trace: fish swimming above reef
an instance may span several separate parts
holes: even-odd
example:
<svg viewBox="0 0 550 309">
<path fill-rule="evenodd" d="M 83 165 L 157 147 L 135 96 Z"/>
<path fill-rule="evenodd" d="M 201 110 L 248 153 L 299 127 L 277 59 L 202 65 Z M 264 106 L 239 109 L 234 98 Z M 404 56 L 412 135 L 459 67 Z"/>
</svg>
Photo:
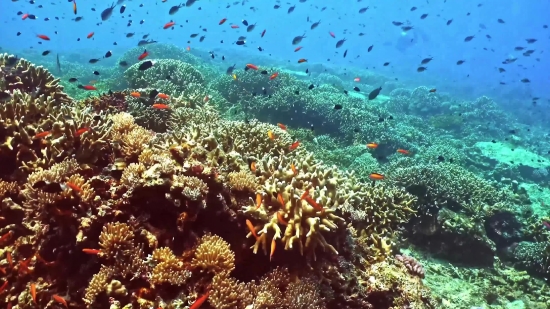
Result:
<svg viewBox="0 0 550 309">
<path fill-rule="evenodd" d="M 113 10 L 116 6 L 115 2 L 114 4 L 113 2 L 112 6 L 102 11 L 101 16 L 102 21 L 106 21 L 107 20 L 111 17 Z"/>
</svg>

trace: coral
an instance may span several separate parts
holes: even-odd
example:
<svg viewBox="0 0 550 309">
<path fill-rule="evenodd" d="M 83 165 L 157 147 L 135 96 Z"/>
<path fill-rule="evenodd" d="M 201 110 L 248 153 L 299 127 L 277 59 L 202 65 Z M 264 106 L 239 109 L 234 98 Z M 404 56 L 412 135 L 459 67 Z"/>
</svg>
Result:
<svg viewBox="0 0 550 309">
<path fill-rule="evenodd" d="M 173 285 L 183 285 L 191 276 L 191 272 L 187 270 L 183 262 L 176 257 L 168 247 L 164 247 L 155 249 L 152 254 L 151 262 L 156 264 L 151 271 L 150 278 L 151 282 L 156 285 L 166 283 Z"/>
<path fill-rule="evenodd" d="M 42 96 L 45 98 L 50 98 L 58 105 L 71 102 L 72 99 L 63 92 L 63 88 L 59 83 L 59 79 L 57 79 L 47 70 L 41 66 L 36 66 L 24 59 L 20 59 L 15 56 L 6 54 L 0 54 L 0 70 L 3 77 L 3 81 L 0 85 L 0 91 L 7 90 L 11 92 L 15 90 L 30 94 L 34 99 Z"/>
<path fill-rule="evenodd" d="M 396 255 L 395 258 L 398 261 L 402 262 L 409 271 L 411 273 L 421 278 L 425 278 L 425 271 L 421 264 L 414 258 L 409 256 L 403 255 Z"/>
<path fill-rule="evenodd" d="M 234 254 L 231 250 L 229 244 L 220 237 L 216 235 L 206 235 L 202 237 L 199 245 L 195 251 L 195 256 L 191 262 L 192 266 L 206 270 L 215 274 L 226 272 L 229 273 L 235 268 L 235 258 Z"/>
<path fill-rule="evenodd" d="M 89 97 L 79 102 L 78 105 L 82 108 L 90 107 L 94 112 L 98 114 L 104 112 L 125 112 L 128 108 L 128 104 L 126 100 L 126 94 L 122 92 L 111 92 L 107 94 L 104 93 L 97 97 Z"/>
<path fill-rule="evenodd" d="M 179 188 L 183 190 L 182 194 L 186 197 L 191 200 L 195 200 L 204 199 L 204 198 L 208 192 L 208 187 L 203 181 L 196 177 L 190 176 L 174 175 L 172 182 L 172 190 L 178 190 L 175 188 Z"/>
<path fill-rule="evenodd" d="M 88 287 L 86 288 L 84 297 L 83 298 L 84 303 L 90 306 L 93 304 L 97 296 L 105 291 L 110 280 L 115 274 L 114 270 L 108 267 L 103 265 L 99 271 L 99 272 L 94 275 L 89 283 Z"/>
<path fill-rule="evenodd" d="M 245 309 L 252 301 L 251 289 L 252 285 L 239 282 L 235 279 L 222 272 L 214 276 L 212 280 L 212 289 L 209 295 L 209 302 L 215 309 Z"/>
<path fill-rule="evenodd" d="M 247 191 L 254 192 L 258 189 L 259 185 L 254 175 L 248 171 L 240 171 L 238 172 L 232 172 L 228 174 L 228 181 L 227 185 L 233 190 L 240 191 Z"/>
</svg>

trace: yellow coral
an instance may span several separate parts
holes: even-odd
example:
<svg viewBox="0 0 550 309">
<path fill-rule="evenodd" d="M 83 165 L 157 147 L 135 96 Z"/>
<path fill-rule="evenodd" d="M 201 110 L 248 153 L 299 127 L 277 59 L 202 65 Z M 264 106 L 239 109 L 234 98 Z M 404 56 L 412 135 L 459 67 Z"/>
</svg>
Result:
<svg viewBox="0 0 550 309">
<path fill-rule="evenodd" d="M 98 273 L 93 276 L 88 286 L 85 291 L 85 296 L 84 294 L 83 301 L 90 307 L 94 302 L 96 298 L 100 293 L 104 292 L 110 279 L 111 279 L 115 272 L 107 266 L 103 265 Z"/>
<path fill-rule="evenodd" d="M 247 191 L 254 192 L 258 189 L 259 185 L 258 181 L 257 181 L 255 176 L 251 173 L 247 171 L 240 171 L 238 172 L 232 172 L 228 174 L 228 185 L 232 190 L 243 191 Z"/>
<path fill-rule="evenodd" d="M 103 227 L 103 229 L 99 237 L 99 244 L 101 248 L 101 252 L 106 256 L 111 258 L 115 258 L 122 255 L 128 255 L 133 250 L 134 246 L 134 235 L 132 230 L 129 225 L 124 223 L 116 222 L 114 223 L 109 223 Z"/>
<path fill-rule="evenodd" d="M 195 252 L 195 256 L 190 264 L 194 267 L 205 269 L 214 273 L 227 272 L 231 272 L 235 266 L 235 256 L 228 243 L 220 237 L 216 235 L 204 235 L 201 239 L 200 243 Z"/>
</svg>

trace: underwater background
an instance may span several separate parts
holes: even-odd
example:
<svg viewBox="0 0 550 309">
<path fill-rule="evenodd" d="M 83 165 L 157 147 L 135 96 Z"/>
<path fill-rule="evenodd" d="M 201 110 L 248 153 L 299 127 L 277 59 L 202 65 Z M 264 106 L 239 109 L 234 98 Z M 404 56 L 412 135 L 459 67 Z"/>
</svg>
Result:
<svg viewBox="0 0 550 309">
<path fill-rule="evenodd" d="M 550 78 L 548 1 L 487 1 L 419 0 L 415 1 L 319 0 L 264 1 L 155 0 L 151 1 L 5 0 L 0 7 L 0 308 L 203 308 L 228 309 L 377 308 L 550 308 L 550 208 L 550 137 L 549 130 Z"/>
</svg>

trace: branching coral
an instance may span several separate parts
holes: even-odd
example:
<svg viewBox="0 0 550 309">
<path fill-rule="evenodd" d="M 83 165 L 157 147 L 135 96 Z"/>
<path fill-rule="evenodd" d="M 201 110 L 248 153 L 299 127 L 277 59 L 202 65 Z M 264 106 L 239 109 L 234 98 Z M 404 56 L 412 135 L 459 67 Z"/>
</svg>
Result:
<svg viewBox="0 0 550 309">
<path fill-rule="evenodd" d="M 231 251 L 229 244 L 220 237 L 216 235 L 204 235 L 202 238 L 200 243 L 195 252 L 195 256 L 191 262 L 192 266 L 206 270 L 215 274 L 225 272 L 229 273 L 235 268 L 235 257 L 233 251 Z"/>
<path fill-rule="evenodd" d="M 164 247 L 156 249 L 152 252 L 151 263 L 155 264 L 150 274 L 150 279 L 152 283 L 156 285 L 166 283 L 173 285 L 183 285 L 191 276 L 191 272 L 187 270 L 183 262 L 176 257 L 169 248 Z"/>
</svg>

